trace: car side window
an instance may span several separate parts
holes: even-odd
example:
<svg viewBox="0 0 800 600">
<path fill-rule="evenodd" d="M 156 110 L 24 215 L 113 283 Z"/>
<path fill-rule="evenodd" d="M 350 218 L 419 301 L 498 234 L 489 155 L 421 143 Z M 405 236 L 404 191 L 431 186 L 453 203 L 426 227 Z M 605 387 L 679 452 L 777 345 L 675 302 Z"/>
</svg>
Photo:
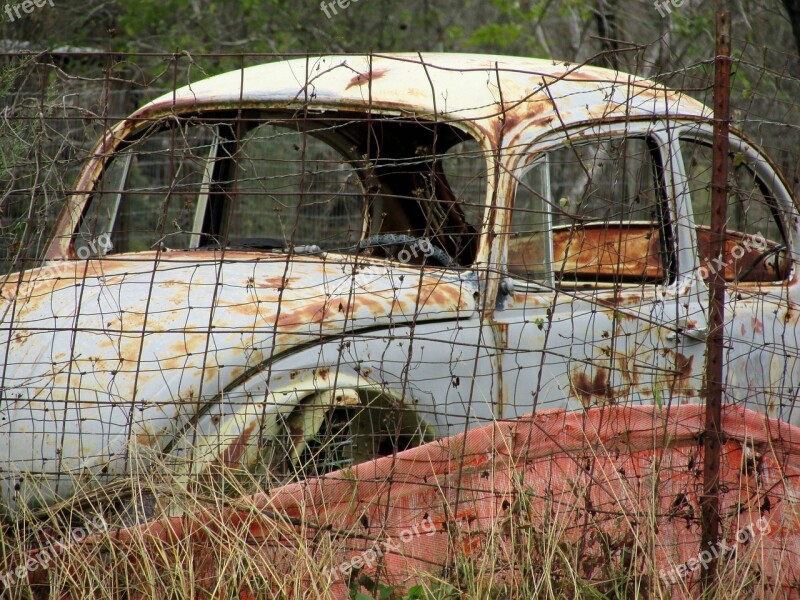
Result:
<svg viewBox="0 0 800 600">
<path fill-rule="evenodd" d="M 701 276 L 706 280 L 716 271 L 721 272 L 725 280 L 731 282 L 767 282 L 785 279 L 788 275 L 790 265 L 785 238 L 774 200 L 766 184 L 749 165 L 743 152 L 733 152 L 728 159 L 728 198 L 725 248 L 721 260 L 710 256 L 712 146 L 703 140 L 682 136 L 680 142 L 681 152 L 694 214 Z"/>
<path fill-rule="evenodd" d="M 509 273 L 520 279 L 555 285 L 591 282 L 603 284 L 662 282 L 666 276 L 662 235 L 663 196 L 656 155 L 645 137 L 617 137 L 565 145 L 547 152 L 529 165 L 519 180 L 511 217 L 508 262 Z"/>
<path fill-rule="evenodd" d="M 213 128 L 209 126 L 178 124 L 168 128 L 147 130 L 114 156 L 96 190 L 91 203 L 82 218 L 75 246 L 80 257 L 82 248 L 92 249 L 85 255 L 94 254 L 146 251 L 154 249 L 159 244 L 172 249 L 184 249 L 189 247 L 198 197 L 202 194 L 205 170 L 215 135 Z M 97 239 L 103 239 L 104 249 L 97 249 Z"/>
</svg>

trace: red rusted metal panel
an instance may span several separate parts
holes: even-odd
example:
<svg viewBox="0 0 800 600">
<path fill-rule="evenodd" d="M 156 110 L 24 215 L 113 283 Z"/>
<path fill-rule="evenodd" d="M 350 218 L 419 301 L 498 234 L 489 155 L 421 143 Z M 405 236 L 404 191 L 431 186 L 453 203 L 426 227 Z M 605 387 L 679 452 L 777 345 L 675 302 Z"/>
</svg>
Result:
<svg viewBox="0 0 800 600">
<path fill-rule="evenodd" d="M 558 544 L 581 546 L 577 571 L 588 581 L 602 579 L 603 562 L 631 554 L 630 573 L 644 573 L 640 587 L 642 594 L 681 598 L 697 584 L 709 556 L 698 554 L 701 533 L 700 504 L 703 491 L 701 434 L 705 431 L 704 406 L 686 405 L 663 410 L 653 406 L 613 407 L 572 412 L 555 409 L 512 421 L 503 421 L 318 478 L 288 485 L 236 501 L 236 508 L 218 506 L 86 539 L 69 550 L 102 564 L 109 556 L 126 557 L 134 577 L 140 560 L 158 565 L 179 548 L 187 569 L 192 569 L 199 590 L 236 569 L 236 555 L 244 547 L 259 558 L 266 580 L 278 581 L 283 573 L 296 573 L 298 557 L 312 560 L 318 570 L 297 583 L 338 598 L 345 592 L 352 571 L 395 585 L 408 586 L 428 574 L 445 574 L 448 567 L 471 562 L 478 567 L 490 559 L 493 576 L 509 585 L 524 574 L 525 561 L 545 560 L 534 545 L 523 545 L 533 535 L 558 529 Z M 780 597 L 799 597 L 800 566 L 795 558 L 800 549 L 800 520 L 796 511 L 800 470 L 800 428 L 737 407 L 725 407 L 720 428 L 725 438 L 720 465 L 721 541 L 712 550 L 723 559 L 719 570 L 732 576 L 756 560 L 760 589 Z M 46 582 L 44 571 L 33 578 Z"/>
</svg>

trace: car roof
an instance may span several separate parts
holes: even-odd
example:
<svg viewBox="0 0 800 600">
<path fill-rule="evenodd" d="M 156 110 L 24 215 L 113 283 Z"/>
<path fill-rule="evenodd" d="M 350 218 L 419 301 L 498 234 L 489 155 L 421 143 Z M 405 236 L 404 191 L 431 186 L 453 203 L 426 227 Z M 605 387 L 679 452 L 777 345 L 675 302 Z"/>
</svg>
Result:
<svg viewBox="0 0 800 600">
<path fill-rule="evenodd" d="M 445 118 L 449 121 L 467 121 L 473 123 L 499 145 L 503 145 L 502 136 L 519 127 L 538 127 L 549 130 L 591 121 L 618 119 L 702 118 L 710 116 L 710 109 L 688 96 L 647 79 L 603 68 L 532 58 L 470 54 L 426 53 L 400 53 L 393 54 L 308 56 L 253 66 L 204 79 L 163 95 L 135 113 L 135 117 L 195 108 L 221 108 L 235 106 L 272 106 L 328 108 L 388 111 L 424 119 Z"/>
</svg>

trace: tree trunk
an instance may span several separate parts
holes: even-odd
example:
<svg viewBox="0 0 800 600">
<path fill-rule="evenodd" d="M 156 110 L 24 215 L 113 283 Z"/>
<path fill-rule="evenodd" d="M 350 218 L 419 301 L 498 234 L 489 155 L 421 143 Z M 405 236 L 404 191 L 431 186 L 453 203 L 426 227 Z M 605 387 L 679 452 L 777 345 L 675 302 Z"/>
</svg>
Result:
<svg viewBox="0 0 800 600">
<path fill-rule="evenodd" d="M 795 49 L 799 56 L 800 54 L 800 0 L 783 0 L 783 4 L 788 14 L 792 30 L 795 43 Z"/>
</svg>

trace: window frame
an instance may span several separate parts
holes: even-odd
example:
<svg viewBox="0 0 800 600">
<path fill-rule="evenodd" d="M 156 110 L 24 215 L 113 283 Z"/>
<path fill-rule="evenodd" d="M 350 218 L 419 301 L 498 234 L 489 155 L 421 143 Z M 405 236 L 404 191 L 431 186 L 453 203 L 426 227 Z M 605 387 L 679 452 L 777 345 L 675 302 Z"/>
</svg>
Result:
<svg viewBox="0 0 800 600">
<path fill-rule="evenodd" d="M 66 246 L 69 255 L 74 255 L 77 240 L 81 237 L 81 228 L 99 196 L 98 192 L 110 164 L 155 128 L 159 132 L 168 130 L 172 121 L 179 127 L 189 125 L 193 120 L 214 128 L 215 134 L 210 144 L 198 197 L 198 207 L 192 221 L 192 231 L 185 232 L 190 236 L 188 250 L 203 250 L 211 239 L 227 228 L 230 195 L 235 193 L 235 155 L 245 133 L 270 120 L 285 122 L 287 127 L 297 120 L 297 113 L 282 106 L 262 105 L 247 108 L 243 119 L 242 111 L 221 110 L 216 108 L 194 110 L 179 114 L 159 114 L 143 120 L 123 137 L 118 137 L 91 178 L 85 195 L 77 206 L 78 211 L 68 224 L 70 231 L 65 237 L 56 235 L 48 243 L 48 254 L 52 253 L 59 237 L 68 239 Z M 439 124 L 445 126 L 462 141 L 474 141 L 483 155 L 483 175 L 485 187 L 475 214 L 479 220 L 476 228 L 472 261 L 457 266 L 461 268 L 473 268 L 485 262 L 491 251 L 489 225 L 492 221 L 493 181 L 497 171 L 496 156 L 487 138 L 479 128 L 470 122 L 444 121 Z M 433 128 L 437 128 L 437 121 L 420 122 L 399 111 L 354 111 L 347 107 L 337 107 L 332 110 L 310 110 L 307 114 L 310 121 L 338 118 L 377 124 L 383 119 Z M 354 156 L 348 149 L 353 145 L 345 138 L 336 142 L 327 136 L 321 140 L 336 150 L 355 167 L 357 162 L 363 162 L 364 156 Z M 372 214 L 365 212 L 365 227 L 371 226 Z M 217 205 L 218 215 L 210 215 L 211 205 Z M 313 136 L 315 126 L 303 130 Z M 123 193 L 117 193 L 117 201 L 124 201 Z"/>
<path fill-rule="evenodd" d="M 790 264 L 785 278 L 769 281 L 728 281 L 725 286 L 768 286 L 783 285 L 791 280 L 796 261 L 795 245 L 796 241 L 792 229 L 786 221 L 787 215 L 794 215 L 798 212 L 792 196 L 780 171 L 758 147 L 737 131 L 731 131 L 729 135 L 729 155 L 743 154 L 745 163 L 754 175 L 768 191 L 770 200 L 775 203 L 770 208 L 785 242 L 785 246 Z M 691 193 L 691 184 L 686 171 L 681 142 L 687 138 L 713 148 L 713 126 L 704 122 L 683 123 L 673 129 L 672 134 L 675 151 L 676 163 L 673 167 L 676 177 L 676 185 L 687 199 L 688 218 L 690 223 L 691 246 L 695 261 L 692 268 L 701 287 L 708 289 L 708 282 L 699 275 L 702 266 L 698 243 L 697 226 L 694 219 L 695 209 Z"/>
<path fill-rule="evenodd" d="M 128 254 L 136 251 L 126 250 L 119 252 L 113 249 L 114 234 L 121 205 L 128 193 L 126 189 L 131 172 L 131 167 L 137 146 L 145 140 L 148 135 L 156 136 L 169 131 L 172 136 L 178 128 L 195 126 L 192 122 L 197 116 L 193 113 L 188 115 L 168 115 L 144 121 L 140 126 L 119 142 L 104 161 L 102 170 L 98 173 L 91 190 L 82 206 L 71 236 L 70 245 L 74 252 L 80 247 L 81 241 L 86 239 L 82 229 L 90 218 L 90 212 L 96 208 L 95 203 L 107 198 L 106 202 L 110 203 L 108 230 L 95 232 L 91 237 L 95 240 L 105 235 L 111 242 L 111 246 L 103 247 L 101 252 L 93 252 L 92 257 L 102 257 L 111 254 Z M 220 135 L 218 125 L 200 118 L 201 123 L 210 129 L 212 134 L 207 154 L 204 159 L 203 174 L 199 187 L 198 202 L 192 221 L 194 230 L 184 232 L 189 236 L 187 249 L 196 249 L 195 240 L 203 237 L 194 227 L 197 224 L 201 201 L 204 208 L 208 201 L 215 167 L 219 159 L 218 150 Z M 124 161 L 118 187 L 112 190 L 101 190 L 106 178 L 117 161 Z"/>
<path fill-rule="evenodd" d="M 590 289 L 605 290 L 665 286 L 674 285 L 679 277 L 678 267 L 679 247 L 676 221 L 680 216 L 673 191 L 674 183 L 671 173 L 671 140 L 666 127 L 661 124 L 650 121 L 604 124 L 591 124 L 543 136 L 519 153 L 518 163 L 509 170 L 510 178 L 508 211 L 502 269 L 514 282 L 515 287 L 523 290 L 552 292 L 563 289 Z M 653 181 L 658 183 L 658 228 L 661 233 L 661 253 L 664 278 L 658 282 L 584 281 L 563 280 L 556 284 L 555 271 L 552 267 L 553 255 L 552 219 L 548 213 L 549 228 L 547 238 L 549 246 L 546 251 L 551 267 L 547 281 L 524 279 L 508 270 L 509 245 L 514 208 L 519 184 L 534 166 L 544 160 L 547 167 L 548 180 L 546 186 L 547 193 L 551 192 L 550 174 L 548 153 L 556 149 L 615 138 L 638 138 L 645 141 L 653 162 Z"/>
</svg>

